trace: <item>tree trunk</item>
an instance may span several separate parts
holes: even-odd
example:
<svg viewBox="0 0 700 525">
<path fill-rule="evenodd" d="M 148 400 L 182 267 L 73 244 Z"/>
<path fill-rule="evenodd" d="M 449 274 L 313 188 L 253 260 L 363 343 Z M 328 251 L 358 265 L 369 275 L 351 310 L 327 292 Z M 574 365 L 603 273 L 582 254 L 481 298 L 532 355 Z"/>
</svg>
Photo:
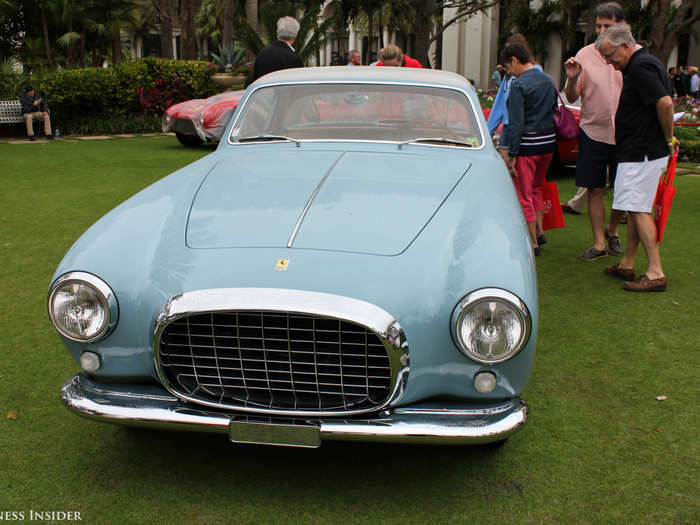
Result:
<svg viewBox="0 0 700 525">
<path fill-rule="evenodd" d="M 97 46 L 93 46 L 92 49 L 92 67 L 100 67 L 102 62 L 101 58 L 98 54 Z"/>
<path fill-rule="evenodd" d="M 112 38 L 112 57 L 113 65 L 115 65 L 121 61 L 121 41 L 120 28 L 118 24 L 114 23 L 111 28 Z"/>
<path fill-rule="evenodd" d="M 197 46 L 195 28 L 195 4 L 194 0 L 182 0 L 181 3 L 182 22 L 181 26 L 182 30 L 182 58 L 186 60 L 193 60 L 197 58 Z"/>
<path fill-rule="evenodd" d="M 235 9 L 234 0 L 225 0 L 224 7 L 223 23 L 222 34 L 222 47 L 230 47 L 233 43 L 233 25 Z"/>
<path fill-rule="evenodd" d="M 368 22 L 368 48 L 367 52 L 368 62 L 369 63 L 373 62 L 372 57 L 373 39 L 374 41 L 373 28 L 373 17 L 371 12 L 367 12 Z M 376 60 L 381 60 L 378 51 Z"/>
<path fill-rule="evenodd" d="M 49 37 L 47 26 L 46 16 L 45 15 L 44 2 L 40 0 L 39 5 L 43 36 L 44 45 L 47 62 L 50 67 L 53 67 L 53 63 L 51 53 Z"/>
<path fill-rule="evenodd" d="M 161 47 L 161 54 L 162 58 L 173 59 L 173 50 L 172 41 L 173 35 L 172 4 L 172 0 L 159 0 L 159 12 L 161 23 L 160 31 Z"/>
<path fill-rule="evenodd" d="M 669 24 L 666 24 L 666 18 L 665 13 L 668 13 L 671 5 L 671 0 L 650 0 L 649 5 L 651 20 L 650 42 L 649 51 L 654 55 L 666 66 L 671 53 L 678 43 L 680 34 L 687 28 L 693 25 L 700 17 L 700 9 L 693 12 L 693 0 L 683 0 L 678 8 Z"/>
<path fill-rule="evenodd" d="M 80 45 L 80 62 L 81 68 L 85 68 L 86 66 L 86 34 L 84 30 L 81 34 Z"/>
<path fill-rule="evenodd" d="M 671 0 L 653 0 L 648 3 L 651 22 L 649 51 L 660 59 L 665 66 L 670 50 L 667 52 L 665 57 L 659 56 L 664 46 L 666 24 L 667 14 L 669 11 Z"/>
<path fill-rule="evenodd" d="M 259 22 L 258 11 L 258 0 L 246 0 L 245 5 L 246 22 L 259 34 L 261 34 L 261 30 Z M 270 35 L 270 39 L 275 39 L 277 35 Z"/>
<path fill-rule="evenodd" d="M 433 13 L 435 8 L 435 4 L 434 0 L 424 0 L 416 3 L 416 16 L 414 24 L 415 46 L 415 57 L 425 67 L 431 67 L 431 63 L 428 55 L 431 38 L 430 34 L 432 29 L 433 21 Z"/>
<path fill-rule="evenodd" d="M 443 33 L 441 32 L 436 35 L 435 41 L 436 49 L 435 60 L 435 64 L 433 64 L 433 69 L 442 69 L 442 63 L 443 41 Z M 441 26 L 443 18 L 441 13 L 439 16 L 437 23 L 439 28 Z"/>
<path fill-rule="evenodd" d="M 72 39 L 68 44 L 66 62 L 66 67 L 70 69 L 74 66 L 75 62 L 75 43 Z M 71 21 L 70 19 L 68 27 L 68 32 L 73 33 L 72 19 Z"/>
</svg>

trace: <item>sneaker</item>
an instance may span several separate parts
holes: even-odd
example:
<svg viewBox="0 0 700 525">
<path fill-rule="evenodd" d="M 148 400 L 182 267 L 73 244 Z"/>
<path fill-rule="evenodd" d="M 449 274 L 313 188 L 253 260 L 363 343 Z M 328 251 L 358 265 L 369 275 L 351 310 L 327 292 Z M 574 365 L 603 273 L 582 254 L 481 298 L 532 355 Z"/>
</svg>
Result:
<svg viewBox="0 0 700 525">
<path fill-rule="evenodd" d="M 36 137 L 33 135 L 32 135 L 28 137 L 28 140 L 31 141 L 36 141 Z"/>
<path fill-rule="evenodd" d="M 566 203 L 561 205 L 563 213 L 564 212 L 565 213 L 577 215 L 581 215 L 581 212 L 574 209 Z"/>
<path fill-rule="evenodd" d="M 579 256 L 579 260 L 586 261 L 591 261 L 607 256 L 608 252 L 605 250 L 598 250 L 593 247 L 591 247 L 586 250 Z"/>
<path fill-rule="evenodd" d="M 541 246 L 547 242 L 546 238 L 544 234 L 539 234 L 541 235 L 537 235 L 537 241 L 539 246 Z"/>
<path fill-rule="evenodd" d="M 605 236 L 607 244 L 607 252 L 611 255 L 615 256 L 619 256 L 623 254 L 623 251 L 620 239 L 618 235 L 613 236 L 608 233 L 607 228 L 605 231 Z"/>
</svg>

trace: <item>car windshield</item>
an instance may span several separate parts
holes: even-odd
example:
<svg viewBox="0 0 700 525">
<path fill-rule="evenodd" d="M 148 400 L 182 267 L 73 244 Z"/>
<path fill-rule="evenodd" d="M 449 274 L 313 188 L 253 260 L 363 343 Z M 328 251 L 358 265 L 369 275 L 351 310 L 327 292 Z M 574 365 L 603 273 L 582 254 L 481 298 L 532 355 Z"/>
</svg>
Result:
<svg viewBox="0 0 700 525">
<path fill-rule="evenodd" d="M 478 122 L 465 94 L 457 90 L 445 88 L 390 84 L 293 84 L 264 87 L 253 92 L 245 104 L 231 132 L 230 141 L 243 142 L 290 140 L 344 140 L 410 142 L 416 140 L 425 143 L 463 147 L 479 147 L 483 141 Z"/>
</svg>

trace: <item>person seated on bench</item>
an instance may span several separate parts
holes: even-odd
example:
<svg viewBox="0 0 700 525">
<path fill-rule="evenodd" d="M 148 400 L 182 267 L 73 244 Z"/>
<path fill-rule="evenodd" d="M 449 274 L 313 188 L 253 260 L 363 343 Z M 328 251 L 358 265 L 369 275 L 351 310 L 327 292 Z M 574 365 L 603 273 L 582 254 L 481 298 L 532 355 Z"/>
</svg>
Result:
<svg viewBox="0 0 700 525">
<path fill-rule="evenodd" d="M 44 124 L 44 132 L 47 139 L 53 139 L 51 132 L 51 127 L 48 107 L 44 98 L 36 94 L 32 86 L 29 85 L 25 87 L 25 94 L 21 97 L 20 101 L 22 108 L 22 114 L 25 120 L 27 129 L 27 134 L 30 141 L 35 141 L 33 126 L 33 119 L 43 120 Z"/>
</svg>

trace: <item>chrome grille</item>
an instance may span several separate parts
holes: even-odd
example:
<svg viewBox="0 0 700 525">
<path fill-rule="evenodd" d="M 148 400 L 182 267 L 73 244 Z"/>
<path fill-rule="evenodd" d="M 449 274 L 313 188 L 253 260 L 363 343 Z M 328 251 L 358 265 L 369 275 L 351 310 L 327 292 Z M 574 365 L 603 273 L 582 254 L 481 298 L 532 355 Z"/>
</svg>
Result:
<svg viewBox="0 0 700 525">
<path fill-rule="evenodd" d="M 319 315 L 261 311 L 235 311 L 194 314 L 177 319 L 166 326 L 160 335 L 157 357 L 162 376 L 174 390 L 194 399 L 217 404 L 285 410 L 330 411 L 365 410 L 382 404 L 390 396 L 392 385 L 391 363 L 384 344 L 375 333 L 359 324 Z"/>
</svg>

